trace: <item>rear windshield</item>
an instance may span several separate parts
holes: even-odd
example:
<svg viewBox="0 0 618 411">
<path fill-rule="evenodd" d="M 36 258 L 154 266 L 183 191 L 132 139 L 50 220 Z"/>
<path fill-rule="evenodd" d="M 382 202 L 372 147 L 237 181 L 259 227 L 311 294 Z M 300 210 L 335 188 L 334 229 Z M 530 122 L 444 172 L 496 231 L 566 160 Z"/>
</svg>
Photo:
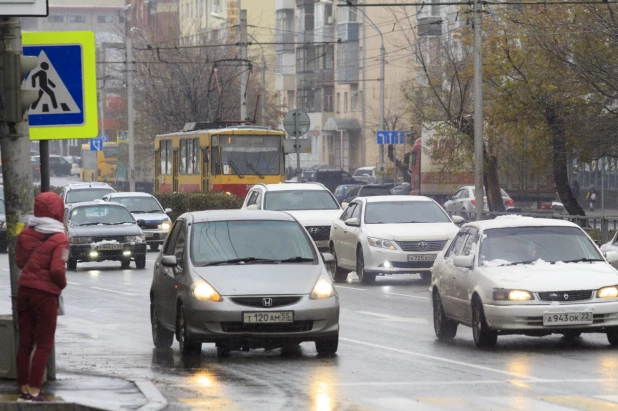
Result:
<svg viewBox="0 0 618 411">
<path fill-rule="evenodd" d="M 390 189 L 387 187 L 377 187 L 365 186 L 360 189 L 359 197 L 364 197 L 377 196 L 386 195 L 390 195 Z"/>
<path fill-rule="evenodd" d="M 85 189 L 70 190 L 67 194 L 65 202 L 67 204 L 81 202 L 86 202 L 95 200 L 100 199 L 107 194 L 115 192 L 112 188 L 89 188 Z"/>
<path fill-rule="evenodd" d="M 371 169 L 358 169 L 354 172 L 353 176 L 372 176 L 373 174 L 373 170 Z"/>
</svg>

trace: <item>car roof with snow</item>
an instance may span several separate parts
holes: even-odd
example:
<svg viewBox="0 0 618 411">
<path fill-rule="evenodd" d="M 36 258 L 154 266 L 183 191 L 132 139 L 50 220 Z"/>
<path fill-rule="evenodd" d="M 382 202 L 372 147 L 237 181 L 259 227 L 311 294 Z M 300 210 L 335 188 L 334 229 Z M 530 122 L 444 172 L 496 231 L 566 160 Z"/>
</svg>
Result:
<svg viewBox="0 0 618 411">
<path fill-rule="evenodd" d="M 413 202 L 433 202 L 433 199 L 423 196 L 402 196 L 384 195 L 382 196 L 360 197 L 358 198 L 362 199 L 368 203 L 381 202 L 400 202 L 404 201 Z"/>
<path fill-rule="evenodd" d="M 140 192 L 118 192 L 114 193 L 110 193 L 105 196 L 106 197 L 114 198 L 119 197 L 153 197 L 153 195 L 148 193 Z"/>
<path fill-rule="evenodd" d="M 498 228 L 529 227 L 580 227 L 572 222 L 558 219 L 536 218 L 527 216 L 513 215 L 505 215 L 503 216 L 499 216 L 494 219 L 470 222 L 464 225 L 462 228 L 467 227 L 474 227 L 483 230 Z"/>
<path fill-rule="evenodd" d="M 309 182 L 307 183 L 297 183 L 275 184 L 263 184 L 267 192 L 268 191 L 290 191 L 294 190 L 311 191 L 309 190 L 317 191 L 321 191 L 328 190 L 325 186 L 319 183 Z"/>
</svg>

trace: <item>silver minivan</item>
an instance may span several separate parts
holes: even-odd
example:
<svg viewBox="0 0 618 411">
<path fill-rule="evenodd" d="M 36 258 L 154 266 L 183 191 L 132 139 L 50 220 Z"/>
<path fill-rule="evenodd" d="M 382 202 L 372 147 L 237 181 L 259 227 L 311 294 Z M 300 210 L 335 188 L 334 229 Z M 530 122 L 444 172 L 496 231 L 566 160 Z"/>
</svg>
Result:
<svg viewBox="0 0 618 411">
<path fill-rule="evenodd" d="M 377 182 L 376 167 L 374 166 L 372 167 L 361 167 L 357 169 L 354 173 L 352 177 L 356 180 L 364 182 L 369 184 Z"/>
</svg>

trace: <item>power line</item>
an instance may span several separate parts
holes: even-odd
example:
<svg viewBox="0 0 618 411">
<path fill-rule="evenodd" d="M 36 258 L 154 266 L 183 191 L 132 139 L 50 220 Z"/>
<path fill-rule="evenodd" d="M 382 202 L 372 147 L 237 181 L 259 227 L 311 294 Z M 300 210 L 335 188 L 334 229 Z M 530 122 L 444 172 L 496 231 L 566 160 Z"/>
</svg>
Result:
<svg viewBox="0 0 618 411">
<path fill-rule="evenodd" d="M 618 0 L 585 0 L 581 1 L 569 0 L 559 1 L 554 0 L 546 1 L 524 1 L 516 2 L 512 1 L 500 2 L 493 2 L 484 0 L 478 2 L 481 6 L 492 5 L 558 5 L 573 5 L 596 4 L 617 4 Z M 385 7 L 430 6 L 473 6 L 475 2 L 473 1 L 468 1 L 464 2 L 460 1 L 458 2 L 437 2 L 393 3 L 379 3 L 359 4 L 337 4 L 337 7 L 348 7 L 352 8 L 363 7 Z"/>
</svg>

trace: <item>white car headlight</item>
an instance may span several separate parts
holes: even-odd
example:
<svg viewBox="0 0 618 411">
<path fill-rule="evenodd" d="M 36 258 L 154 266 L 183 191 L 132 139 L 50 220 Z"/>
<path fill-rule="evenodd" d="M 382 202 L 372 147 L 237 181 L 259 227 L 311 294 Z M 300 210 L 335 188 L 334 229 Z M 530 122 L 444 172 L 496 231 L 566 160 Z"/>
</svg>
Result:
<svg viewBox="0 0 618 411">
<path fill-rule="evenodd" d="M 381 239 L 378 238 L 368 237 L 368 242 L 370 246 L 379 248 L 383 248 L 391 250 L 396 250 L 396 248 L 391 240 Z"/>
<path fill-rule="evenodd" d="M 197 299 L 203 301 L 209 301 L 218 302 L 222 300 L 221 296 L 211 285 L 204 281 L 199 281 L 194 283 L 192 289 L 193 296 Z"/>
<path fill-rule="evenodd" d="M 310 296 L 310 299 L 316 300 L 317 299 L 323 299 L 327 298 L 332 297 L 334 293 L 334 289 L 333 285 L 331 281 L 323 277 L 321 277 L 316 283 Z"/>
<path fill-rule="evenodd" d="M 609 287 L 604 287 L 598 290 L 597 295 L 598 298 L 618 298 L 618 287 L 616 286 L 607 286 Z"/>
<path fill-rule="evenodd" d="M 493 294 L 493 299 L 497 301 L 524 301 L 533 300 L 534 296 L 529 291 L 521 290 L 499 289 L 494 289 Z"/>
<path fill-rule="evenodd" d="M 159 229 L 163 230 L 168 231 L 171 229 L 171 221 L 164 221 L 159 225 Z"/>
</svg>

